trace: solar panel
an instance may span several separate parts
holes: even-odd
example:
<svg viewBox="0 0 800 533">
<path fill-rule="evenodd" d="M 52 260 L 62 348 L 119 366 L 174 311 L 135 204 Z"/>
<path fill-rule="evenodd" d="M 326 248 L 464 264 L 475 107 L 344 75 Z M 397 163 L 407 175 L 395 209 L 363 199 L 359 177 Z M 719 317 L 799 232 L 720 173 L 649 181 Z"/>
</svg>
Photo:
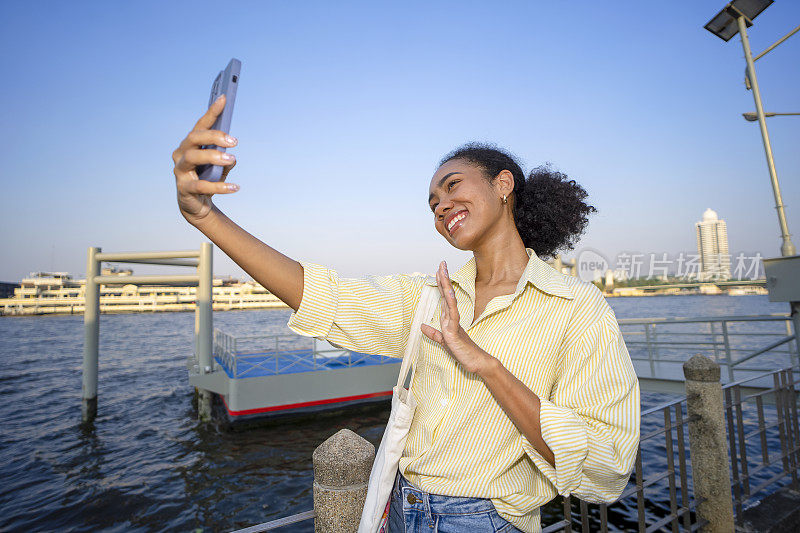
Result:
<svg viewBox="0 0 800 533">
<path fill-rule="evenodd" d="M 752 25 L 752 20 L 772 4 L 774 0 L 734 0 L 728 4 L 704 26 L 707 30 L 716 35 L 725 41 L 729 41 L 732 37 L 738 33 L 738 28 L 737 19 L 740 13 L 746 17 L 745 22 L 747 26 Z"/>
</svg>

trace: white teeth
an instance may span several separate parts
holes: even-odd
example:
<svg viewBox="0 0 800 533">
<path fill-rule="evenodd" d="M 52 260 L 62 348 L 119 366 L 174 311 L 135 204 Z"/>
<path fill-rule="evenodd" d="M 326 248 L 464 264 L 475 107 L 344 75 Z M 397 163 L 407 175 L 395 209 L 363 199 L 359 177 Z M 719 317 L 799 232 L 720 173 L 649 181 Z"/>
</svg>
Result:
<svg viewBox="0 0 800 533">
<path fill-rule="evenodd" d="M 447 230 L 450 231 L 455 224 L 457 222 L 465 218 L 466 217 L 466 213 L 461 213 L 455 217 L 449 222 L 447 226 Z"/>
</svg>

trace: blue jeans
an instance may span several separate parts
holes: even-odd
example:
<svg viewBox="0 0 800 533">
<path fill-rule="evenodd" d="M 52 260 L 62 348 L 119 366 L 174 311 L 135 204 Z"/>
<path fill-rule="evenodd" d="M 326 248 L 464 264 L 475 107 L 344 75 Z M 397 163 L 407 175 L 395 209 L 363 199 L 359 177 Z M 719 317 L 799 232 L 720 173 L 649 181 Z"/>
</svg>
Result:
<svg viewBox="0 0 800 533">
<path fill-rule="evenodd" d="M 457 497 L 430 494 L 410 484 L 398 471 L 392 491 L 387 533 L 464 533 L 468 532 L 483 533 L 523 533 L 499 515 L 490 499 Z"/>
</svg>

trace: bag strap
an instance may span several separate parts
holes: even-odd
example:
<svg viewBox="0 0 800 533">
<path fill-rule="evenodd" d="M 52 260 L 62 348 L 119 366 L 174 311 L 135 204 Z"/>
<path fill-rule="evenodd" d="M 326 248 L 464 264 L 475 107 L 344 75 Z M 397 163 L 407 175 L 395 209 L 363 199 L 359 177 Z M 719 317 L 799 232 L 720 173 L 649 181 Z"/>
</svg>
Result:
<svg viewBox="0 0 800 533">
<path fill-rule="evenodd" d="M 422 334 L 421 329 L 421 324 L 432 317 L 439 300 L 439 293 L 437 288 L 424 284 L 418 305 L 412 321 L 411 327 L 399 375 L 397 384 L 403 397 L 405 395 L 404 391 L 410 389 L 420 351 L 421 338 Z"/>
</svg>

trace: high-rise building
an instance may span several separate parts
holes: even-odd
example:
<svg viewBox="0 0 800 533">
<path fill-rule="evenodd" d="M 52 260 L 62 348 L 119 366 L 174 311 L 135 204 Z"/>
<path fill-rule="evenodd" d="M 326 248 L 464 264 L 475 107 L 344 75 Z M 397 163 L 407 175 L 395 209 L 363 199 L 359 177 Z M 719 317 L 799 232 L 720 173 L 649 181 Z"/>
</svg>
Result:
<svg viewBox="0 0 800 533">
<path fill-rule="evenodd" d="M 700 262 L 698 276 L 701 281 L 713 279 L 720 279 L 725 280 L 730 279 L 731 262 L 728 247 L 726 223 L 718 218 L 717 213 L 708 207 L 703 214 L 702 221 L 695 223 L 696 230 L 697 248 Z"/>
</svg>

